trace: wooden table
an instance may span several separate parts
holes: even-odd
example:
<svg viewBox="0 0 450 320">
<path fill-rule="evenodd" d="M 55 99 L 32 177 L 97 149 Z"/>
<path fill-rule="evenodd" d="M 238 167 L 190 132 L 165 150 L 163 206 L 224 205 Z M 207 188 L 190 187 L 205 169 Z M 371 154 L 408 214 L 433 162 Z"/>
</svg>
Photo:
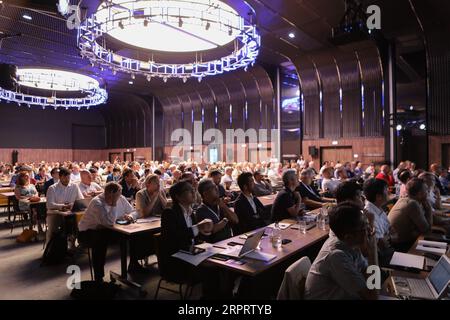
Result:
<svg viewBox="0 0 450 320">
<path fill-rule="evenodd" d="M 11 213 L 11 208 L 12 200 L 14 199 L 15 195 L 15 193 L 13 192 L 2 192 L 4 193 L 0 193 L 0 196 L 7 198 L 8 202 L 7 207 L 8 216 L 8 220 L 11 221 L 11 217 L 10 219 Z"/>
<path fill-rule="evenodd" d="M 260 243 L 260 248 L 263 253 L 271 254 L 277 256 L 272 261 L 267 262 L 246 258 L 239 259 L 245 262 L 243 265 L 236 264 L 234 259 L 230 259 L 227 261 L 222 261 L 209 258 L 206 262 L 215 266 L 239 273 L 240 274 L 253 277 L 281 263 L 299 252 L 312 246 L 317 243 L 326 239 L 329 233 L 329 229 L 325 230 L 319 230 L 316 226 L 312 229 L 308 230 L 306 234 L 301 234 L 298 229 L 294 229 L 291 227 L 297 227 L 294 220 L 285 220 L 281 223 L 293 223 L 290 227 L 281 231 L 282 239 L 289 239 L 293 241 L 283 246 L 279 249 L 273 248 L 269 236 L 263 237 Z M 227 243 L 232 241 L 240 243 L 244 243 L 246 241 L 239 236 L 234 237 L 217 243 L 213 245 L 221 247 L 227 247 Z M 268 229 L 265 234 L 270 234 Z M 264 229 L 261 228 L 254 231 Z"/>
<path fill-rule="evenodd" d="M 128 244 L 131 239 L 138 234 L 147 233 L 154 234 L 160 232 L 161 226 L 161 220 L 159 219 L 151 222 L 141 223 L 134 223 L 127 225 L 120 225 L 116 224 L 109 228 L 113 231 L 119 233 L 120 243 L 121 267 L 121 271 L 120 275 L 110 270 L 110 278 L 112 282 L 118 281 L 130 287 L 138 288 L 139 295 L 142 297 L 146 296 L 147 292 L 143 290 L 141 285 L 132 281 L 128 277 L 128 268 L 127 264 L 128 260 Z"/>
<path fill-rule="evenodd" d="M 277 194 L 272 194 L 270 195 L 269 195 L 257 197 L 260 201 L 265 207 L 270 206 L 272 206 L 276 198 Z"/>
</svg>

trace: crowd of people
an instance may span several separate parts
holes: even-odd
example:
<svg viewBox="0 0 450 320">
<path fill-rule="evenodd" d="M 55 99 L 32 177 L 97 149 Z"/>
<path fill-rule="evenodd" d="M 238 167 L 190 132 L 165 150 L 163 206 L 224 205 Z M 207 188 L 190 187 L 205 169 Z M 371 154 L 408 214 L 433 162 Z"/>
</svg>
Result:
<svg viewBox="0 0 450 320">
<path fill-rule="evenodd" d="M 306 280 L 305 298 L 325 299 L 372 298 L 373 294 L 365 285 L 365 269 L 371 264 L 388 265 L 394 251 L 407 251 L 419 235 L 426 234 L 436 226 L 449 235 L 450 223 L 440 213 L 442 206 L 441 196 L 447 194 L 449 189 L 449 171 L 436 164 L 432 164 L 429 171 L 420 170 L 410 161 L 401 162 L 391 173 L 390 165 L 375 166 L 371 164 L 364 168 L 360 162 L 339 163 L 325 162 L 317 171 L 313 161 L 308 162 L 301 160 L 282 163 L 277 162 L 259 163 L 216 164 L 178 163 L 150 161 L 142 163 L 135 162 L 39 163 L 9 165 L 0 163 L 1 180 L 9 179 L 9 185 L 14 188 L 21 210 L 27 210 L 27 206 L 19 200 L 27 199 L 33 201 L 46 194 L 47 226 L 47 242 L 62 223 L 59 215 L 51 215 L 52 210 L 68 211 L 77 199 L 93 198 L 77 228 L 79 242 L 87 241 L 92 244 L 95 279 L 103 282 L 106 251 L 113 235 L 107 227 L 113 225 L 117 219 L 134 220 L 151 216 L 161 216 L 161 255 L 166 271 L 174 277 L 189 277 L 196 272 L 193 267 L 171 255 L 202 241 L 213 243 L 286 219 L 299 219 L 308 210 L 332 207 L 329 214 L 330 235 L 313 264 Z M 142 245 L 145 240 L 130 242 L 130 272 L 145 272 L 137 260 L 153 252 Z M 258 197 L 277 193 L 270 210 L 264 207 Z M 388 214 L 385 207 L 390 201 L 393 205 Z M 39 214 L 30 212 L 32 217 Z M 42 227 L 37 223 L 40 232 Z"/>
</svg>

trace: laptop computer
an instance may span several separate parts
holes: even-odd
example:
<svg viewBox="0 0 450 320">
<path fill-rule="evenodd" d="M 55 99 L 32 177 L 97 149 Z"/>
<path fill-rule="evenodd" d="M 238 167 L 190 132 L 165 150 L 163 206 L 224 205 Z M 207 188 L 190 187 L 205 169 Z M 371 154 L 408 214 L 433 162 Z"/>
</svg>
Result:
<svg viewBox="0 0 450 320">
<path fill-rule="evenodd" d="M 90 199 L 80 199 L 75 201 L 71 211 L 74 212 L 83 211 L 87 208 L 89 204 L 92 199 L 88 198 Z"/>
<path fill-rule="evenodd" d="M 252 234 L 247 235 L 247 238 L 245 242 L 242 247 L 238 246 L 228 249 L 224 250 L 226 251 L 221 252 L 222 255 L 230 256 L 231 257 L 239 258 L 243 257 L 256 249 L 264 233 L 265 228 L 261 230 Z"/>
<path fill-rule="evenodd" d="M 407 296 L 407 297 L 423 299 L 434 300 L 441 298 L 450 284 L 450 258 L 443 254 L 432 270 L 425 279 L 421 279 L 401 277 L 392 277 L 392 281 L 396 296 Z"/>
</svg>

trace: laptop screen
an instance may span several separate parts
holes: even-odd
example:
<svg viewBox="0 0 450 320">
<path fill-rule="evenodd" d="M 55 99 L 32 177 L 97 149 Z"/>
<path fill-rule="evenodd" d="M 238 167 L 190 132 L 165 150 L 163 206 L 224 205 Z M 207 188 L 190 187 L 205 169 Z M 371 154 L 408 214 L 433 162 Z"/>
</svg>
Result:
<svg viewBox="0 0 450 320">
<path fill-rule="evenodd" d="M 442 257 L 438 262 L 430 273 L 428 277 L 428 279 L 432 285 L 435 291 L 439 294 L 444 290 L 447 284 L 450 279 L 450 265 L 449 260 L 444 257 Z"/>
</svg>

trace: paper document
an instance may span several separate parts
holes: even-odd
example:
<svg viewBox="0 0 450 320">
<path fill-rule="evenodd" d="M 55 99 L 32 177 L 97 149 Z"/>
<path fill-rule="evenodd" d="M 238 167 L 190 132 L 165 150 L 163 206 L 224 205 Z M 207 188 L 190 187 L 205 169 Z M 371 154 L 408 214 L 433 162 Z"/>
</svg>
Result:
<svg viewBox="0 0 450 320">
<path fill-rule="evenodd" d="M 161 220 L 160 219 L 159 217 L 149 217 L 147 218 L 141 218 L 136 220 L 136 223 L 140 224 L 143 223 L 149 223 L 157 221 Z"/>
<path fill-rule="evenodd" d="M 395 252 L 390 262 L 390 265 L 403 267 L 420 269 L 422 270 L 424 266 L 424 257 L 422 256 L 415 255 L 398 252 Z"/>
<path fill-rule="evenodd" d="M 447 249 L 447 244 L 443 242 L 430 241 L 424 240 L 419 240 L 416 249 L 423 252 L 428 252 L 442 255 L 446 253 Z"/>
<path fill-rule="evenodd" d="M 178 258 L 195 266 L 197 266 L 205 260 L 214 255 L 220 253 L 222 253 L 223 249 L 213 247 L 213 245 L 206 243 L 203 244 L 195 246 L 206 250 L 204 252 L 194 255 L 189 254 L 181 252 L 177 252 L 171 256 Z"/>
<path fill-rule="evenodd" d="M 289 228 L 292 224 L 288 223 L 278 223 L 279 228 L 282 230 Z M 267 226 L 269 228 L 273 228 L 275 227 L 275 223 L 273 223 Z"/>
</svg>

